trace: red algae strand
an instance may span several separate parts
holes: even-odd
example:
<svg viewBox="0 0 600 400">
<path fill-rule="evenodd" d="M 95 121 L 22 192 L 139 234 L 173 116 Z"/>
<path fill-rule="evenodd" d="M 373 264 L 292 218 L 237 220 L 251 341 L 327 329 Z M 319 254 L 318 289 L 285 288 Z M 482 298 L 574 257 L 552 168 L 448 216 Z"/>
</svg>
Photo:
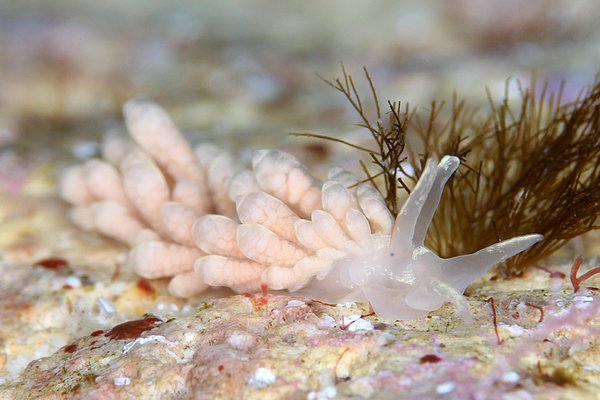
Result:
<svg viewBox="0 0 600 400">
<path fill-rule="evenodd" d="M 575 259 L 572 265 L 570 273 L 570 280 L 572 284 L 575 293 L 577 293 L 580 287 L 581 283 L 590 278 L 594 275 L 600 274 L 600 267 L 594 268 L 577 277 L 579 269 L 583 262 L 583 257 L 579 256 L 575 258 Z"/>
<path fill-rule="evenodd" d="M 434 354 L 429 354 L 422 356 L 419 361 L 421 364 L 428 363 L 436 363 L 441 361 L 443 359 L 442 358 Z"/>
<path fill-rule="evenodd" d="M 143 332 L 148 331 L 158 326 L 163 322 L 161 319 L 154 317 L 147 317 L 142 319 L 125 322 L 114 327 L 104 335 L 107 337 L 114 340 L 120 340 L 135 339 L 139 337 Z"/>
<path fill-rule="evenodd" d="M 93 332 L 89 335 L 93 337 L 99 336 L 105 333 L 105 331 L 103 330 L 97 330 Z"/>
<path fill-rule="evenodd" d="M 543 307 L 529 303 L 526 303 L 526 305 L 539 311 L 540 314 L 538 322 L 539 323 L 543 322 L 544 318 L 544 311 Z"/>
<path fill-rule="evenodd" d="M 65 268 L 69 266 L 69 262 L 64 259 L 60 258 L 45 258 L 34 263 L 34 266 L 42 267 L 42 268 L 54 270 L 59 269 Z"/>
<path fill-rule="evenodd" d="M 77 344 L 69 344 L 63 348 L 63 351 L 66 353 L 74 353 L 78 348 Z"/>
<path fill-rule="evenodd" d="M 503 344 L 503 339 L 501 339 L 499 332 L 499 330 L 497 320 L 497 312 L 495 306 L 494 299 L 492 298 L 488 298 L 485 302 L 489 303 L 491 308 L 492 313 L 492 317 L 495 335 L 496 335 L 497 343 L 499 345 Z"/>
<path fill-rule="evenodd" d="M 268 304 L 268 285 L 264 284 L 261 284 L 261 292 L 260 297 L 252 293 L 242 293 L 242 296 L 249 298 L 253 305 L 253 306 L 257 312 L 266 308 Z"/>
</svg>

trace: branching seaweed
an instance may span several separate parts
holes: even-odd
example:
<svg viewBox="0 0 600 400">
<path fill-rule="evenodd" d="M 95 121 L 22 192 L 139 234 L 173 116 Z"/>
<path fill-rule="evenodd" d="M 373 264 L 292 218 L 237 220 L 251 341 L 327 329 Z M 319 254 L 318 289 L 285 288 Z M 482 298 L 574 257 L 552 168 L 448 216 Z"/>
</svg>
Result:
<svg viewBox="0 0 600 400">
<path fill-rule="evenodd" d="M 519 84 L 520 101 L 513 104 L 507 90 L 501 103 L 496 103 L 488 91 L 489 107 L 471 107 L 454 95 L 448 110 L 445 103 L 432 102 L 427 113 L 401 112 L 400 103 L 388 103 L 389 124 L 384 124 L 378 98 L 370 74 L 364 69 L 377 115 L 376 121 L 370 120 L 352 78 L 342 66 L 342 78 L 324 81 L 344 95 L 361 119 L 360 126 L 369 130 L 378 149 L 373 150 L 336 138 L 312 133 L 296 134 L 337 141 L 368 153 L 371 160 L 381 171 L 371 175 L 366 165 L 361 163 L 369 181 L 375 182 L 383 178 L 385 186 L 381 191 L 394 215 L 399 211 L 398 190 L 409 188 L 405 182 L 416 182 L 422 172 L 426 158 L 431 156 L 456 155 L 462 160 L 461 168 L 449 182 L 428 234 L 426 245 L 445 258 L 472 252 L 496 242 L 529 233 L 544 234 L 544 241 L 499 266 L 498 272 L 506 278 L 520 275 L 526 267 L 550 255 L 571 239 L 598 227 L 595 223 L 600 211 L 600 79 L 575 100 L 566 104 L 562 100 L 562 88 L 556 93 L 550 93 L 546 84 L 539 88 L 533 83 L 528 89 Z M 416 173 L 408 175 L 401 165 L 407 159 Z"/>
<path fill-rule="evenodd" d="M 464 161 L 463 167 L 448 185 L 428 236 L 428 244 L 447 257 L 467 253 L 501 240 L 528 233 L 542 233 L 544 240 L 525 252 L 507 261 L 498 270 L 504 277 L 519 276 L 525 267 L 553 253 L 571 239 L 597 227 L 596 222 L 600 209 L 600 81 L 591 86 L 578 100 L 565 104 L 561 101 L 562 89 L 556 94 L 548 94 L 547 85 L 542 86 L 539 97 L 535 95 L 536 85 L 526 88 L 520 87 L 520 100 L 517 107 L 512 106 L 506 93 L 502 104 L 496 104 L 488 93 L 490 109 L 487 113 L 479 112 L 454 99 L 449 116 L 441 118 L 441 107 L 433 107 L 428 117 L 415 116 L 411 122 L 408 148 L 420 140 L 423 150 L 421 160 L 432 154 L 439 157 L 445 154 L 460 155 Z M 414 162 L 416 168 L 423 164 Z"/>
<path fill-rule="evenodd" d="M 360 117 L 361 122 L 356 125 L 368 129 L 376 145 L 375 150 L 360 146 L 338 138 L 312 133 L 294 133 L 290 135 L 311 137 L 338 142 L 367 153 L 370 159 L 380 171 L 373 175 L 364 161 L 360 161 L 363 170 L 367 176 L 366 181 L 370 181 L 383 195 L 390 210 L 395 216 L 399 212 L 398 189 L 402 188 L 408 191 L 408 187 L 402 179 L 403 171 L 400 164 L 407 159 L 403 154 L 405 146 L 405 133 L 410 117 L 408 105 L 403 110 L 400 102 L 387 102 L 388 111 L 383 113 L 372 79 L 366 68 L 362 68 L 371 91 L 372 101 L 376 111 L 376 121 L 368 117 L 365 105 L 359 94 L 353 79 L 346 71 L 342 63 L 343 77 L 330 80 L 320 77 L 324 82 L 336 90 L 342 93 Z M 382 178 L 384 187 L 380 189 L 377 178 Z"/>
</svg>

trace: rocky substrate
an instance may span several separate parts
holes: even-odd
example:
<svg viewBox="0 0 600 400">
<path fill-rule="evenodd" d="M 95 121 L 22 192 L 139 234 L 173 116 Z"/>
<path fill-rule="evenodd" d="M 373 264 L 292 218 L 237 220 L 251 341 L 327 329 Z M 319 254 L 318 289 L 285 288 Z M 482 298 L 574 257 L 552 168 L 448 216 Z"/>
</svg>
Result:
<svg viewBox="0 0 600 400">
<path fill-rule="evenodd" d="M 53 354 L 30 363 L 19 378 L 0 387 L 0 397 L 8 399 L 63 399 L 193 398 L 202 399 L 300 399 L 365 398 L 398 399 L 422 396 L 429 398 L 593 398 L 600 387 L 600 355 L 597 339 L 599 317 L 597 293 L 586 289 L 575 295 L 567 289 L 551 293 L 546 289 L 524 287 L 525 281 L 541 287 L 550 280 L 537 273 L 525 280 L 512 282 L 524 290 L 508 292 L 490 292 L 495 287 L 485 283 L 474 289 L 470 302 L 476 323 L 468 325 L 456 319 L 450 305 L 420 320 L 390 324 L 381 322 L 364 307 L 354 304 L 333 306 L 282 295 L 239 295 L 201 303 L 187 316 L 168 318 L 158 313 L 93 331 L 69 342 Z M 492 305 L 488 298 L 494 298 L 495 319 L 492 312 Z"/>
</svg>

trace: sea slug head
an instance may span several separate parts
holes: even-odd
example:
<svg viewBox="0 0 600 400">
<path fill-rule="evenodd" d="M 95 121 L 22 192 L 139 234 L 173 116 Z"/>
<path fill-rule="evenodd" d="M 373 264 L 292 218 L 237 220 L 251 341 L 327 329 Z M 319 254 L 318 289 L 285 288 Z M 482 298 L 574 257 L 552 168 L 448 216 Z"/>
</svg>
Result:
<svg viewBox="0 0 600 400">
<path fill-rule="evenodd" d="M 439 163 L 434 159 L 428 160 L 420 179 L 397 216 L 389 243 L 359 256 L 345 257 L 335 262 L 327 274 L 307 287 L 308 292 L 316 293 L 316 297 L 325 301 L 339 302 L 348 301 L 368 301 L 380 317 L 389 320 L 418 318 L 440 308 L 446 302 L 453 302 L 460 316 L 468 321 L 471 317 L 467 303 L 463 293 L 467 286 L 484 275 L 491 267 L 525 250 L 543 238 L 536 234 L 526 235 L 499 242 L 471 254 L 445 259 L 441 258 L 424 245 L 425 236 L 441 197 L 445 184 L 461 163 L 457 157 L 445 156 Z"/>
</svg>

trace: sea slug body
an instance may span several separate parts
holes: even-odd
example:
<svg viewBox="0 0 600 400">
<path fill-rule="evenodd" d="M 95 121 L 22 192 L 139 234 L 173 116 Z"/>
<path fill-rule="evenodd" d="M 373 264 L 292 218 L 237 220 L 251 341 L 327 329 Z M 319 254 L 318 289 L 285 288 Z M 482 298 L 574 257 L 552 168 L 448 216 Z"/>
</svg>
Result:
<svg viewBox="0 0 600 400">
<path fill-rule="evenodd" d="M 286 290 L 329 303 L 369 302 L 380 317 L 390 320 L 417 318 L 439 308 L 446 302 L 453 302 L 463 319 L 471 318 L 463 293 L 467 286 L 484 275 L 492 266 L 528 248 L 543 238 L 539 234 L 526 235 L 499 242 L 472 254 L 442 259 L 424 245 L 424 240 L 446 183 L 460 164 L 458 157 L 446 156 L 439 162 L 429 158 L 418 181 L 395 220 L 380 192 L 347 171 L 333 166 L 324 183 L 314 177 L 308 168 L 291 155 L 277 150 L 255 150 L 251 170 L 244 169 L 232 154 L 207 143 L 191 147 L 163 109 L 151 102 L 135 100 L 127 103 L 124 108 L 127 127 L 135 143 L 114 136 L 103 143 L 103 159 L 93 159 L 65 171 L 60 178 L 60 191 L 63 198 L 72 204 L 71 218 L 81 228 L 101 233 L 129 246 L 128 264 L 140 275 L 148 279 L 171 277 L 169 292 L 178 297 L 192 297 L 212 286 L 230 288 L 237 292 L 257 292 L 266 284 L 272 290 Z"/>
<path fill-rule="evenodd" d="M 471 254 L 443 260 L 424 245 L 425 237 L 446 183 L 459 166 L 458 157 L 445 156 L 439 163 L 434 159 L 429 159 L 419 181 L 394 221 L 378 191 L 368 184 L 358 184 L 358 179 L 348 172 L 334 168 L 327 181 L 321 184 L 293 156 L 274 150 L 257 152 L 253 165 L 253 176 L 233 177 L 231 182 L 236 185 L 236 179 L 254 180 L 237 186 L 248 188 L 248 192 L 237 194 L 236 203 L 239 221 L 215 215 L 202 216 L 194 226 L 194 237 L 198 245 L 209 255 L 201 257 L 195 262 L 195 269 L 204 281 L 213 286 L 228 286 L 236 290 L 256 290 L 261 283 L 267 283 L 272 290 L 286 289 L 321 301 L 336 303 L 352 301 L 369 302 L 380 317 L 390 320 L 417 318 L 439 308 L 446 302 L 454 303 L 460 316 L 468 321 L 470 313 L 463 293 L 467 286 L 484 275 L 492 266 L 528 248 L 543 238 L 536 234 L 521 236 L 497 243 Z M 217 243 L 213 231 L 220 232 Z"/>
</svg>

